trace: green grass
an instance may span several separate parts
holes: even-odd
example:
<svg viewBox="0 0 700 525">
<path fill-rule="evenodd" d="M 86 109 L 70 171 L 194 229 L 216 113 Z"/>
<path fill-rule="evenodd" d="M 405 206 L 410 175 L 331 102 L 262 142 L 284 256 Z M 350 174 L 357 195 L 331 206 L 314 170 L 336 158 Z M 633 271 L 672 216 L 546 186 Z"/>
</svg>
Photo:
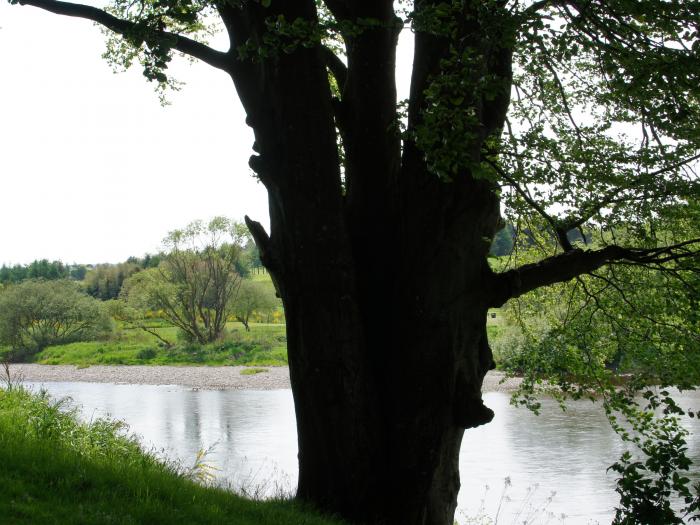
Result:
<svg viewBox="0 0 700 525">
<path fill-rule="evenodd" d="M 487 333 L 489 341 L 493 341 L 499 337 L 502 333 L 504 329 L 502 325 L 491 324 L 487 324 Z"/>
<path fill-rule="evenodd" d="M 222 341 L 203 346 L 180 342 L 167 349 L 155 336 L 138 329 L 123 330 L 115 337 L 106 341 L 79 342 L 47 347 L 33 357 L 33 362 L 44 364 L 67 364 L 80 366 L 103 365 L 199 365 L 222 366 L 228 365 L 263 366 L 283 366 L 287 364 L 285 325 L 278 324 L 251 323 L 251 331 L 247 332 L 240 323 L 227 323 L 227 335 Z M 173 327 L 158 327 L 158 334 L 170 341 L 177 342 L 177 329 Z"/>
<path fill-rule="evenodd" d="M 289 499 L 265 502 L 248 500 L 225 490 L 199 485 L 191 479 L 195 473 L 164 463 L 151 454 L 143 452 L 135 438 L 126 435 L 121 424 L 108 420 L 99 419 L 89 424 L 79 424 L 73 412 L 65 411 L 65 407 L 43 395 L 32 394 L 20 388 L 9 390 L 0 389 L 0 523 L 11 525 L 47 523 L 59 525 L 101 524 L 190 524 L 283 525 L 287 524 L 322 525 L 340 524 L 308 511 Z"/>
<path fill-rule="evenodd" d="M 163 325 L 161 320 L 154 320 L 153 328 L 160 336 L 173 343 L 172 347 L 166 347 L 154 336 L 139 329 L 121 329 L 111 340 L 101 341 L 78 342 L 48 347 L 33 356 L 32 362 L 53 365 L 75 365 L 81 367 L 96 365 L 200 365 L 217 366 L 238 365 L 256 367 L 287 366 L 286 332 L 284 324 L 251 323 L 251 332 L 246 331 L 242 324 L 237 322 L 227 323 L 225 340 L 203 346 L 178 341 L 178 328 Z M 502 334 L 506 325 L 501 309 L 492 309 L 496 317 L 487 316 L 487 331 L 491 342 L 496 341 Z M 269 279 L 269 274 L 260 274 L 261 278 Z"/>
<path fill-rule="evenodd" d="M 260 282 L 273 282 L 269 273 L 265 271 L 265 272 L 258 273 L 254 272 L 250 274 L 248 278 L 253 281 Z"/>
<path fill-rule="evenodd" d="M 264 368 L 249 367 L 244 369 L 240 371 L 240 375 L 254 375 L 268 372 L 268 370 Z"/>
</svg>

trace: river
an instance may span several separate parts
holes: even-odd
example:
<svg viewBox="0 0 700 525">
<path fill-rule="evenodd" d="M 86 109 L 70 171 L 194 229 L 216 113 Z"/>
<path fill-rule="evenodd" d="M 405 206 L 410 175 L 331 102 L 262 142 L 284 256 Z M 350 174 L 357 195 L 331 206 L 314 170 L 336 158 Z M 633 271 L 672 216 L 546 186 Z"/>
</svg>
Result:
<svg viewBox="0 0 700 525">
<path fill-rule="evenodd" d="M 493 519 L 499 511 L 498 524 L 527 523 L 605 524 L 611 521 L 617 501 L 614 474 L 605 471 L 625 449 L 610 428 L 600 406 L 587 401 L 571 403 L 563 413 L 552 400 L 543 400 L 540 416 L 510 405 L 508 393 L 485 393 L 484 400 L 497 414 L 491 424 L 465 432 L 460 459 L 462 484 L 456 518 L 461 525 L 481 513 Z M 35 389 L 42 386 L 55 397 L 71 397 L 84 419 L 107 416 L 125 421 L 145 446 L 189 467 L 200 449 L 207 449 L 206 463 L 214 467 L 218 482 L 255 495 L 289 494 L 293 492 L 296 475 L 296 431 L 291 391 L 200 390 L 176 386 L 120 385 L 100 383 L 26 383 Z M 692 434 L 689 439 L 689 456 L 700 465 L 700 422 L 686 419 L 685 424 Z M 697 407 L 700 403 L 700 392 L 677 396 L 681 405 Z"/>
</svg>

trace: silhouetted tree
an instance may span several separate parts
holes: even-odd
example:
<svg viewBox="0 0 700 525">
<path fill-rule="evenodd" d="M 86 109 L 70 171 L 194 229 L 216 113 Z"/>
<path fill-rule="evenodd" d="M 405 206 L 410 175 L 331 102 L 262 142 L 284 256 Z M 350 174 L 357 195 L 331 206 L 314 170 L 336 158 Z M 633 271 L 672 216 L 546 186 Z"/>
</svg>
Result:
<svg viewBox="0 0 700 525">
<path fill-rule="evenodd" d="M 250 166 L 269 192 L 271 234 L 257 222 L 247 221 L 285 307 L 290 372 L 296 410 L 299 452 L 298 497 L 357 523 L 452 525 L 459 487 L 457 460 L 464 429 L 488 423 L 494 415 L 481 401 L 482 378 L 493 365 L 485 330 L 487 310 L 535 289 L 575 278 L 615 263 L 643 265 L 683 277 L 675 264 L 696 257 L 697 238 L 647 236 L 659 210 L 699 193 L 696 180 L 686 168 L 698 155 L 700 119 L 699 3 L 695 0 L 606 1 L 530 0 L 417 0 L 396 3 L 392 0 L 114 1 L 109 10 L 54 0 L 18 0 L 52 12 L 89 19 L 113 31 L 108 53 L 119 63 L 140 59 L 146 77 L 164 87 L 169 83 L 166 68 L 175 50 L 230 74 L 256 138 Z M 558 239 L 538 259 L 498 274 L 489 267 L 488 251 L 501 224 L 501 204 L 512 223 L 522 218 Z M 407 25 L 415 43 L 409 100 L 397 102 L 395 69 L 398 35 Z M 603 244 L 585 249 L 571 243 L 566 232 L 588 223 L 608 232 L 622 224 L 639 234 L 623 244 L 608 236 Z M 231 46 L 219 52 L 197 40 L 212 19 L 218 18 Z M 633 124 L 637 136 L 623 134 Z"/>
</svg>

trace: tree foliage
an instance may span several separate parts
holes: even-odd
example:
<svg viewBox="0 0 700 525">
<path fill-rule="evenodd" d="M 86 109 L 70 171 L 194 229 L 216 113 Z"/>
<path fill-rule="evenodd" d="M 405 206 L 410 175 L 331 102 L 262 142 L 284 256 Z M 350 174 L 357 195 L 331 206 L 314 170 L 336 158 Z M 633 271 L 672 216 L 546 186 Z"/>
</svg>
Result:
<svg viewBox="0 0 700 525">
<path fill-rule="evenodd" d="M 621 497 L 612 525 L 654 524 L 658 523 L 682 525 L 700 519 L 700 489 L 697 484 L 693 489 L 688 474 L 692 463 L 687 456 L 687 441 L 688 431 L 680 424 L 679 418 L 687 413 L 675 401 L 668 390 L 646 390 L 640 398 L 631 402 L 630 393 L 637 393 L 636 388 L 626 391 L 611 391 L 606 397 L 606 412 L 615 430 L 626 442 L 634 445 L 639 453 L 634 455 L 627 451 L 609 469 L 619 474 L 616 490 Z M 617 420 L 621 417 L 626 424 L 622 424 Z"/>
<path fill-rule="evenodd" d="M 96 298 L 104 301 L 118 298 L 123 282 L 132 275 L 140 270 L 140 266 L 132 262 L 125 262 L 117 264 L 100 264 L 95 266 L 86 273 L 84 280 L 84 285 L 87 293 Z"/>
<path fill-rule="evenodd" d="M 238 321 L 242 323 L 247 331 L 250 331 L 249 324 L 251 316 L 255 313 L 263 314 L 271 311 L 279 307 L 279 301 L 275 296 L 275 292 L 273 287 L 270 283 L 264 282 L 258 282 L 247 280 L 243 280 L 240 285 L 237 295 L 230 308 L 230 312 Z"/>
<path fill-rule="evenodd" d="M 138 272 L 126 281 L 121 296 L 130 308 L 141 312 L 154 311 L 180 329 L 188 340 L 202 344 L 213 342 L 223 334 L 230 304 L 235 298 L 241 283 L 241 276 L 236 270 L 245 236 L 244 227 L 222 217 L 218 217 L 205 224 L 200 221 L 191 222 L 185 229 L 171 231 L 165 240 L 166 250 L 158 267 Z M 122 318 L 135 318 L 125 310 Z"/>
<path fill-rule="evenodd" d="M 50 345 L 67 343 L 72 341 L 93 339 L 111 331 L 111 320 L 98 301 L 86 295 L 76 283 L 64 280 L 48 281 L 30 280 L 4 288 L 0 294 L 0 344 L 8 345 L 19 356 L 25 356 Z"/>
<path fill-rule="evenodd" d="M 160 264 L 161 258 L 160 254 L 151 255 L 153 254 L 146 253 L 143 257 L 137 257 L 131 256 L 124 262 L 134 264 L 138 266 L 143 269 L 146 269 L 156 267 Z"/>
<path fill-rule="evenodd" d="M 107 301 L 105 303 L 105 307 L 110 316 L 124 327 L 132 329 L 142 330 L 150 334 L 160 341 L 165 347 L 171 347 L 173 342 L 162 335 L 158 328 L 160 327 L 153 326 L 153 322 L 152 317 L 148 316 L 153 312 L 143 310 L 147 307 L 147 302 L 137 297 L 138 293 L 137 291 L 131 302 L 121 298 Z"/>
</svg>

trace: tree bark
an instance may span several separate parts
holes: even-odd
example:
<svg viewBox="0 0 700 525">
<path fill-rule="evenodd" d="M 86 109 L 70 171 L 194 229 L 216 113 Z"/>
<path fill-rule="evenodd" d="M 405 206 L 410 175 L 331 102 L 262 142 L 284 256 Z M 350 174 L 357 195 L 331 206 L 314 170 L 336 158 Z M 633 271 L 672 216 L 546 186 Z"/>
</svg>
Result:
<svg viewBox="0 0 700 525">
<path fill-rule="evenodd" d="M 257 153 L 250 162 L 269 192 L 271 229 L 269 237 L 255 221 L 247 221 L 285 308 L 290 375 L 296 410 L 299 452 L 298 498 L 355 523 L 410 525 L 452 525 L 459 487 L 458 456 L 464 429 L 487 423 L 494 414 L 481 403 L 481 382 L 493 362 L 484 331 L 492 281 L 486 258 L 490 240 L 500 219 L 495 188 L 490 183 L 473 179 L 468 173 L 448 185 L 427 171 L 421 152 L 408 142 L 401 153 L 399 138 L 387 130 L 396 100 L 393 79 L 368 78 L 373 68 L 388 66 L 393 71 L 396 28 L 389 24 L 350 44 L 349 71 L 344 91 L 346 150 L 346 188 L 341 183 L 335 131 L 337 108 L 327 87 L 325 60 L 321 49 L 300 50 L 257 65 L 262 104 L 252 98 L 246 109 L 256 137 Z"/>
<path fill-rule="evenodd" d="M 341 98 L 333 100 L 328 81 L 328 54 L 321 46 L 299 46 L 291 52 L 265 48 L 266 57 L 240 59 L 238 51 L 254 45 L 265 47 L 269 19 L 317 23 L 316 3 L 311 1 L 223 3 L 217 7 L 231 39 L 231 49 L 224 54 L 186 38 L 160 31 L 157 35 L 177 49 L 230 73 L 255 135 L 254 155 L 249 163 L 269 192 L 270 236 L 256 222 L 246 219 L 285 308 L 290 373 L 296 410 L 299 452 L 298 498 L 353 522 L 394 525 L 452 525 L 459 487 L 458 456 L 464 429 L 487 423 L 494 414 L 481 403 L 481 383 L 492 362 L 484 325 L 494 281 L 486 261 L 489 244 L 500 218 L 495 186 L 473 178 L 467 169 L 448 184 L 427 171 L 423 155 L 410 140 L 402 140 L 396 129 L 395 50 L 400 27 L 391 0 L 367 2 L 326 1 L 337 19 L 360 23 L 361 32 L 344 35 L 348 64 L 331 63 L 340 84 Z M 409 129 L 420 122 L 424 90 L 449 48 L 442 37 L 418 34 L 409 108 Z M 54 12 L 91 19 L 121 34 L 128 34 L 135 25 L 92 7 L 49 0 L 21 0 Z M 478 138 L 470 147 L 477 154 L 482 139 L 500 125 L 507 104 L 498 97 L 491 101 L 471 100 L 483 123 L 475 131 Z M 510 55 L 485 49 L 486 67 L 508 80 Z M 336 126 L 345 148 L 344 179 L 341 175 Z M 480 41 L 479 27 L 471 28 L 472 40 Z M 420 9 L 435 3 L 427 0 Z"/>
<path fill-rule="evenodd" d="M 269 237 L 258 223 L 246 219 L 286 310 L 290 373 L 296 409 L 299 451 L 298 498 L 357 523 L 409 525 L 452 525 L 459 484 L 458 459 L 463 430 L 489 422 L 493 414 L 481 401 L 480 385 L 492 362 L 484 328 L 494 280 L 486 262 L 489 241 L 499 220 L 495 187 L 464 172 L 448 185 L 427 171 L 421 152 L 396 132 L 395 48 L 401 24 L 394 15 L 392 0 L 365 2 L 325 1 L 338 20 L 358 24 L 361 32 L 344 35 L 348 61 L 346 70 L 338 60 L 331 64 L 342 91 L 340 99 L 332 100 L 327 77 L 328 53 L 320 46 L 299 46 L 291 52 L 265 48 L 266 58 L 240 57 L 240 50 L 265 46 L 269 20 L 317 22 L 317 5 L 312 1 L 225 3 L 216 6 L 230 37 L 231 49 L 223 53 L 183 36 L 156 29 L 152 37 L 230 74 L 255 134 L 254 154 L 249 163 L 269 192 L 271 230 Z M 443 38 L 418 33 L 409 109 L 409 128 L 416 126 L 424 103 L 422 93 L 448 49 Z M 58 14 L 88 18 L 127 37 L 137 25 L 90 6 L 51 0 L 20 0 Z M 478 130 L 479 141 L 498 126 L 508 104 L 497 97 L 493 102 L 473 101 L 483 124 Z M 508 77 L 510 55 L 487 50 L 488 66 L 496 75 Z M 345 148 L 344 179 L 340 171 L 336 126 Z M 468 28 L 477 42 L 482 35 L 477 26 Z M 427 9 L 436 2 L 427 0 L 416 9 Z"/>
<path fill-rule="evenodd" d="M 481 381 L 493 362 L 485 336 L 486 309 L 471 302 L 444 293 L 457 279 L 453 271 L 440 272 L 448 267 L 459 268 L 443 257 L 424 273 L 433 276 L 417 284 L 412 280 L 399 283 L 400 295 L 380 302 L 396 305 L 396 312 L 383 312 L 382 323 L 372 323 L 371 329 L 362 321 L 364 310 L 352 292 L 352 272 L 343 271 L 343 265 L 323 265 L 329 255 L 319 249 L 314 272 L 315 280 L 326 282 L 322 289 L 314 289 L 306 271 L 289 275 L 283 284 L 291 378 L 296 408 L 299 449 L 299 498 L 358 523 L 452 525 L 459 486 L 458 456 L 464 429 L 488 422 L 493 414 L 481 403 Z"/>
<path fill-rule="evenodd" d="M 320 133 L 312 112 L 321 110 L 316 98 L 304 125 L 298 118 L 295 133 L 276 143 L 276 154 L 265 161 L 271 213 L 272 236 L 268 237 L 257 222 L 248 221 L 265 264 L 273 278 L 285 306 L 290 373 L 296 410 L 299 452 L 298 498 L 357 523 L 416 525 L 452 525 L 459 486 L 458 457 L 464 429 L 487 423 L 494 414 L 482 404 L 480 388 L 484 375 L 493 364 L 484 327 L 492 281 L 486 260 L 490 237 L 499 221 L 498 202 L 491 184 L 468 177 L 446 185 L 424 169 L 417 150 L 406 152 L 396 213 L 374 216 L 375 227 L 365 234 L 380 236 L 367 243 L 346 222 L 334 148 L 305 150 L 309 137 Z M 391 249 L 376 250 L 379 241 L 390 243 Z M 262 140 L 257 144 L 263 158 L 268 148 Z M 258 127 L 255 134 L 264 138 L 269 130 Z M 313 179 L 314 192 L 303 186 Z M 378 253 L 392 256 L 377 260 Z M 288 82 L 286 92 L 294 91 Z"/>
</svg>

